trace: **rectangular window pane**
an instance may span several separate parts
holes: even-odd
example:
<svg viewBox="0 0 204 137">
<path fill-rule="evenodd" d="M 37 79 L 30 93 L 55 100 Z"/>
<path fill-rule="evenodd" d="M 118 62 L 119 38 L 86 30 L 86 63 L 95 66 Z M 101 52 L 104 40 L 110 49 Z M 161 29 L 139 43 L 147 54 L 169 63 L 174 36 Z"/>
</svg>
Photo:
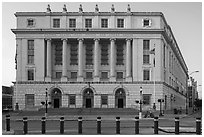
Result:
<svg viewBox="0 0 204 137">
<path fill-rule="evenodd" d="M 117 74 L 116 78 L 119 79 L 123 79 L 123 72 L 117 72 Z"/>
<path fill-rule="evenodd" d="M 85 27 L 88 28 L 92 28 L 92 19 L 85 19 Z"/>
<path fill-rule="evenodd" d="M 150 50 L 150 40 L 143 40 L 143 50 Z"/>
<path fill-rule="evenodd" d="M 124 53 L 124 48 L 122 44 L 118 44 L 116 48 L 116 65 L 124 65 L 124 56 L 123 58 L 124 55 L 123 51 Z"/>
<path fill-rule="evenodd" d="M 62 74 L 62 72 L 56 72 L 56 78 L 59 79 L 61 78 Z"/>
<path fill-rule="evenodd" d="M 117 27 L 120 28 L 124 28 L 124 19 L 117 19 Z"/>
<path fill-rule="evenodd" d="M 93 45 L 86 45 L 86 65 L 93 65 Z"/>
<path fill-rule="evenodd" d="M 76 19 L 69 19 L 69 27 L 72 28 L 76 28 Z"/>
<path fill-rule="evenodd" d="M 28 73 L 28 80 L 34 80 L 34 70 L 28 70 L 27 75 Z"/>
<path fill-rule="evenodd" d="M 92 79 L 93 78 L 92 73 L 93 72 L 86 72 L 86 78 L 88 79 Z"/>
<path fill-rule="evenodd" d="M 150 71 L 148 70 L 143 70 L 143 80 L 150 80 Z"/>
<path fill-rule="evenodd" d="M 143 104 L 146 105 L 150 105 L 151 104 L 150 100 L 151 102 L 151 94 L 143 94 Z"/>
<path fill-rule="evenodd" d="M 150 20 L 148 19 L 144 19 L 144 20 L 143 24 L 144 22 L 143 26 L 149 26 L 150 22 Z"/>
<path fill-rule="evenodd" d="M 76 45 L 71 45 L 70 48 L 70 65 L 78 65 L 78 46 Z"/>
<path fill-rule="evenodd" d="M 55 46 L 55 65 L 62 65 L 62 44 L 61 46 L 58 42 L 58 45 Z"/>
<path fill-rule="evenodd" d="M 27 55 L 28 59 L 27 57 L 28 61 L 27 59 L 28 64 L 34 64 L 34 40 L 28 40 L 28 46 L 27 53 L 28 57 Z"/>
<path fill-rule="evenodd" d="M 102 45 L 101 48 L 101 65 L 108 65 L 109 64 L 108 61 L 108 44 L 104 44 L 106 45 Z"/>
<path fill-rule="evenodd" d="M 108 19 L 101 19 L 101 28 L 108 28 Z"/>
<path fill-rule="evenodd" d="M 53 27 L 56 28 L 60 28 L 60 19 L 53 19 Z"/>
<path fill-rule="evenodd" d="M 149 55 L 143 55 L 143 64 L 149 64 L 149 59 L 150 61 L 149 56 Z"/>
<path fill-rule="evenodd" d="M 101 79 L 108 79 L 108 72 L 101 72 Z"/>
<path fill-rule="evenodd" d="M 71 105 L 75 105 L 76 100 L 76 96 L 74 95 L 70 95 L 69 98 L 69 104 Z"/>
<path fill-rule="evenodd" d="M 34 94 L 25 94 L 25 103 L 26 107 L 33 107 L 34 105 L 34 100 L 35 100 L 34 98 Z"/>
<path fill-rule="evenodd" d="M 71 72 L 71 79 L 77 79 L 77 72 Z"/>
<path fill-rule="evenodd" d="M 108 105 L 108 95 L 101 95 L 101 104 L 104 105 Z"/>
<path fill-rule="evenodd" d="M 30 26 L 34 26 L 34 20 L 32 19 L 28 19 L 27 21 L 27 25 Z"/>
</svg>

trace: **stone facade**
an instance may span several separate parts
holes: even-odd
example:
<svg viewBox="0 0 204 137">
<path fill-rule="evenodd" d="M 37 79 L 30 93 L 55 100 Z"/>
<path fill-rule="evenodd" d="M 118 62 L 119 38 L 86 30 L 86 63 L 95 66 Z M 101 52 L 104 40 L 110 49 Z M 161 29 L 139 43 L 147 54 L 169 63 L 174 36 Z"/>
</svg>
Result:
<svg viewBox="0 0 204 137">
<path fill-rule="evenodd" d="M 167 23 L 162 13 L 158 12 L 131 12 L 129 5 L 126 12 L 115 12 L 113 6 L 110 12 L 82 12 L 82 7 L 81 5 L 78 12 L 67 12 L 64 8 L 62 12 L 51 12 L 50 6 L 48 6 L 47 12 L 19 12 L 15 13 L 17 20 L 17 28 L 12 30 L 16 36 L 17 60 L 17 65 L 14 102 L 18 103 L 21 109 L 36 107 L 41 107 L 41 102 L 45 100 L 45 93 L 47 88 L 48 95 L 48 99 L 51 103 L 51 107 L 58 107 L 79 108 L 83 107 L 100 108 L 138 108 L 136 101 L 142 99 L 146 101 L 143 105 L 144 110 L 152 108 L 154 103 L 159 110 L 159 104 L 158 99 L 164 99 L 163 108 L 167 110 L 179 107 L 185 108 L 185 102 L 187 87 L 187 67 L 174 37 L 170 27 Z M 140 96 L 140 86 L 142 90 L 143 97 Z M 105 74 L 107 74 L 107 78 L 104 79 Z M 107 45 L 107 49 L 102 48 Z"/>
</svg>

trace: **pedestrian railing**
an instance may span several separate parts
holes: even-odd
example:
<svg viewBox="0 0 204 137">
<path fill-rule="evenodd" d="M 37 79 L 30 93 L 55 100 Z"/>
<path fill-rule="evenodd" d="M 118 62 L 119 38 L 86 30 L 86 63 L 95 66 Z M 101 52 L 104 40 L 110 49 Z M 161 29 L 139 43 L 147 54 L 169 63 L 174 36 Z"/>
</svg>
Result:
<svg viewBox="0 0 204 137">
<path fill-rule="evenodd" d="M 196 129 L 195 133 L 198 135 L 201 135 L 201 118 L 196 118 Z M 28 134 L 29 130 L 28 129 L 28 118 L 26 117 L 24 117 L 22 121 L 23 121 L 23 132 L 24 134 Z M 153 125 L 154 130 L 154 134 L 158 134 L 159 128 L 159 119 L 158 117 L 154 117 L 154 127 Z M 42 117 L 41 122 L 41 132 L 42 134 L 46 134 L 46 117 Z M 100 134 L 102 133 L 101 122 L 102 121 L 101 117 L 97 117 L 96 121 L 97 123 L 97 129 L 96 133 L 99 134 Z M 82 127 L 83 129 L 82 123 L 83 125 L 83 121 L 82 117 L 78 117 L 78 134 L 82 134 L 83 133 Z M 60 123 L 60 127 L 59 132 L 60 134 L 64 134 L 64 121 L 65 121 L 64 117 L 60 117 L 60 119 L 58 119 Z M 140 133 L 139 130 L 140 129 L 139 122 L 139 117 L 135 117 L 135 134 L 139 134 Z M 120 134 L 120 117 L 116 117 L 116 124 L 115 128 L 116 130 L 116 134 Z M 175 134 L 179 134 L 180 133 L 179 128 L 179 117 L 175 117 Z M 10 131 L 10 115 L 6 115 L 6 131 Z M 57 120 L 56 118 L 55 120 Z"/>
</svg>

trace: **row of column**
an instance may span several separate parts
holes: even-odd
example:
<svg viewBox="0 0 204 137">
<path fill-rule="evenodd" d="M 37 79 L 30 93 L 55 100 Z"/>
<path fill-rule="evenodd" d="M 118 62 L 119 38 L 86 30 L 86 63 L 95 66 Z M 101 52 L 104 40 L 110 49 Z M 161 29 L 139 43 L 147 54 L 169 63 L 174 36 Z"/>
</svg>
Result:
<svg viewBox="0 0 204 137">
<path fill-rule="evenodd" d="M 110 80 L 112 81 L 116 81 L 115 75 L 116 57 L 115 59 L 116 53 L 116 49 L 115 40 L 117 39 L 110 39 Z M 79 43 L 78 44 L 78 81 L 83 81 L 83 39 L 78 39 Z M 101 39 L 94 39 L 94 77 L 98 82 L 99 80 L 99 40 Z M 62 54 L 63 52 L 62 63 L 62 81 L 67 81 L 67 41 L 69 40 L 65 39 L 61 39 L 63 40 L 63 49 Z M 131 39 L 126 39 L 126 78 L 131 78 Z M 51 67 L 52 69 L 51 60 L 51 39 L 47 39 L 47 65 L 46 63 L 47 68 L 46 79 L 49 81 L 51 81 Z"/>
</svg>

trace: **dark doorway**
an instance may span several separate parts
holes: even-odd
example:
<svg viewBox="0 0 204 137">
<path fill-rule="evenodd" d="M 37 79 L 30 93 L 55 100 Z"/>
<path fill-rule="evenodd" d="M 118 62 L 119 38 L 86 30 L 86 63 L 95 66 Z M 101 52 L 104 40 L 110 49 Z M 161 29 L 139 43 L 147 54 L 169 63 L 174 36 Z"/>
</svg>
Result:
<svg viewBox="0 0 204 137">
<path fill-rule="evenodd" d="M 59 99 L 54 99 L 54 108 L 59 108 Z"/>
<path fill-rule="evenodd" d="M 91 98 L 87 98 L 86 101 L 86 108 L 91 108 Z"/>
<path fill-rule="evenodd" d="M 123 99 L 121 98 L 119 99 L 118 100 L 118 108 L 123 108 Z"/>
<path fill-rule="evenodd" d="M 84 90 L 83 97 L 83 107 L 88 108 L 92 108 L 94 105 L 94 96 L 93 92 L 91 88 L 88 88 Z"/>
<path fill-rule="evenodd" d="M 115 93 L 115 107 L 118 108 L 125 108 L 126 106 L 126 97 L 125 90 L 122 88 L 121 88 L 117 89 L 117 91 Z"/>
</svg>

